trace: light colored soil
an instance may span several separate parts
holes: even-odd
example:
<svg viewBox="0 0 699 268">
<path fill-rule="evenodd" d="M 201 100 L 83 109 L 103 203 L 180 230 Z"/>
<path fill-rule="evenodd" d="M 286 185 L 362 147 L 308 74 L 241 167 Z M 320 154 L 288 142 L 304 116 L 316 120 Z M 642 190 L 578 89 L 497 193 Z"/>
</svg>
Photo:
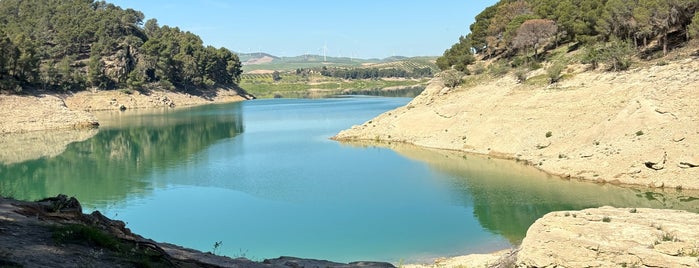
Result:
<svg viewBox="0 0 699 268">
<path fill-rule="evenodd" d="M 72 110 L 94 111 L 107 110 L 118 110 L 122 106 L 128 109 L 157 108 L 168 107 L 172 108 L 217 103 L 221 103 L 241 101 L 251 99 L 252 96 L 241 94 L 237 91 L 233 89 L 220 89 L 215 91 L 200 93 L 196 95 L 185 93 L 166 91 L 151 91 L 143 92 L 135 91 L 129 94 L 119 91 L 100 91 L 94 92 L 88 91 L 84 91 L 64 96 L 66 106 Z"/>
<path fill-rule="evenodd" d="M 262 56 L 264 57 L 251 59 L 243 63 L 243 65 L 254 65 L 268 63 L 272 62 L 275 59 L 269 56 Z"/>
<path fill-rule="evenodd" d="M 267 70 L 261 69 L 263 70 L 254 70 L 246 72 L 244 73 L 249 74 L 271 74 L 275 72 L 272 70 Z"/>
<path fill-rule="evenodd" d="M 597 71 L 577 73 L 553 86 L 537 86 L 517 83 L 512 75 L 497 79 L 485 79 L 457 89 L 445 88 L 439 79 L 434 79 L 424 92 L 406 106 L 385 113 L 361 125 L 340 133 L 334 138 L 340 140 L 377 140 L 403 142 L 426 147 L 456 150 L 524 161 L 549 173 L 565 177 L 608 183 L 691 189 L 699 189 L 699 61 L 691 58 L 665 65 L 633 69 L 625 72 L 615 73 Z"/>
<path fill-rule="evenodd" d="M 97 119 L 92 115 L 83 111 L 72 110 L 67 107 L 62 99 L 57 96 L 51 95 L 24 96 L 12 95 L 0 95 L 0 135 L 11 133 L 18 133 L 52 129 L 64 129 L 87 128 L 93 127 L 97 123 Z"/>
</svg>

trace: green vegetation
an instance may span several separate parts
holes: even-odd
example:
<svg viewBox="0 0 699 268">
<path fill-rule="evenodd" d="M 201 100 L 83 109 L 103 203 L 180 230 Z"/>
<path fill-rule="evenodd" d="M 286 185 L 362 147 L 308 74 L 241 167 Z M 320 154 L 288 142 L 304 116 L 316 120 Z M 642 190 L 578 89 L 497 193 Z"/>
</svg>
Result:
<svg viewBox="0 0 699 268">
<path fill-rule="evenodd" d="M 67 225 L 52 226 L 52 237 L 55 242 L 59 244 L 72 244 L 83 245 L 101 249 L 105 249 L 112 252 L 117 259 L 131 264 L 135 267 L 172 267 L 174 264 L 165 252 L 155 246 L 148 245 L 148 242 L 145 243 L 121 239 L 114 235 L 95 226 L 83 224 L 67 224 Z"/>
<path fill-rule="evenodd" d="M 501 0 L 477 15 L 468 35 L 460 37 L 458 42 L 448 49 L 437 60 L 437 64 L 441 70 L 454 69 L 469 74 L 468 70 L 483 70 L 482 66 L 471 66 L 477 59 L 492 60 L 490 71 L 495 76 L 509 72 L 510 68 L 525 65 L 533 69 L 539 68 L 539 62 L 552 59 L 558 47 L 568 47 L 567 53 L 582 49 L 582 56 L 575 59 L 579 62 L 589 64 L 594 70 L 602 63 L 609 71 L 618 71 L 628 69 L 631 63 L 631 56 L 636 55 L 644 59 L 651 59 L 668 53 L 671 49 L 683 46 L 699 36 L 699 2 L 695 0 L 631 0 Z M 560 78 L 560 72 L 551 72 L 549 78 L 552 83 Z M 522 75 L 518 75 L 518 81 L 523 82 Z M 551 71 L 564 70 L 564 66 Z"/>
<path fill-rule="evenodd" d="M 240 86 L 248 92 L 259 98 L 298 98 L 321 97 L 332 95 L 355 93 L 361 93 L 361 91 L 374 90 L 390 88 L 406 88 L 423 87 L 428 81 L 428 79 L 363 79 L 347 80 L 338 78 L 326 77 L 318 73 L 303 74 L 303 73 L 298 74 L 294 72 L 287 72 L 285 73 L 279 73 L 279 80 L 274 80 L 274 74 L 242 74 L 241 79 Z"/>
<path fill-rule="evenodd" d="M 456 70 L 449 70 L 442 73 L 442 77 L 444 85 L 447 87 L 453 88 L 458 86 L 462 84 L 464 82 L 463 77 L 464 73 L 460 71 Z"/>
<path fill-rule="evenodd" d="M 546 131 L 545 137 L 548 138 L 552 137 L 552 133 L 553 132 L 549 131 L 547 133 Z"/>
<path fill-rule="evenodd" d="M 609 216 L 605 216 L 602 218 L 602 222 L 608 223 L 611 222 L 611 218 Z"/>
<path fill-rule="evenodd" d="M 120 241 L 118 239 L 95 227 L 79 224 L 69 224 L 71 225 L 58 226 L 53 229 L 52 237 L 56 242 L 61 244 L 68 243 L 85 243 L 88 245 L 113 250 L 119 250 L 119 245 Z"/>
<path fill-rule="evenodd" d="M 641 130 L 637 131 L 635 134 L 636 136 L 640 136 L 644 135 L 644 132 Z"/>
<path fill-rule="evenodd" d="M 278 98 L 282 97 L 293 98 L 321 97 L 340 94 L 360 94 L 375 93 L 382 89 L 390 88 L 389 92 L 404 94 L 408 97 L 414 96 L 415 88 L 422 88 L 439 68 L 427 58 L 402 58 L 398 60 L 393 60 L 388 59 L 381 63 L 355 67 L 328 67 L 321 62 L 312 67 L 304 68 L 298 68 L 294 70 L 277 70 L 264 73 L 245 73 L 241 75 L 240 86 L 250 93 L 259 98 Z M 402 92 L 397 89 L 407 89 Z M 270 64 L 270 67 L 279 67 Z"/>
<path fill-rule="evenodd" d="M 205 47 L 201 39 L 196 34 L 181 31 L 178 27 L 160 26 L 154 18 L 143 23 L 144 13 L 131 9 L 124 9 L 104 1 L 82 0 L 57 1 L 35 0 L 27 1 L 15 0 L 0 1 L 0 79 L 0 90 L 10 90 L 18 92 L 25 88 L 38 88 L 55 91 L 80 90 L 90 87 L 101 89 L 127 88 L 137 90 L 147 87 L 157 87 L 173 90 L 189 90 L 194 87 L 229 86 L 237 82 L 241 73 L 241 64 L 236 54 L 224 48 Z"/>
</svg>

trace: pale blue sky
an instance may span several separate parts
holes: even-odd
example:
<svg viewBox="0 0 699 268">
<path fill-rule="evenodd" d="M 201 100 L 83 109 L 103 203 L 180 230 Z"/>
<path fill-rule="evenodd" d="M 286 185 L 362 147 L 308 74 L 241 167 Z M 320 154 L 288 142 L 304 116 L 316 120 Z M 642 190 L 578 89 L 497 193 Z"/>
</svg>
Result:
<svg viewBox="0 0 699 268">
<path fill-rule="evenodd" d="M 206 45 L 222 46 L 237 52 L 256 52 L 260 50 L 279 56 L 293 56 L 305 54 L 322 54 L 323 46 L 327 46 L 327 55 L 364 58 L 383 58 L 395 55 L 406 56 L 439 56 L 462 36 L 468 33 L 468 27 L 473 21 L 475 16 L 486 7 L 495 4 L 497 0 L 342 0 L 229 0 L 168 1 L 152 0 L 115 0 L 111 2 L 123 8 L 131 8 L 142 11 L 147 18 L 156 18 L 161 25 L 176 26 L 183 30 L 190 31 L 200 36 Z"/>
</svg>

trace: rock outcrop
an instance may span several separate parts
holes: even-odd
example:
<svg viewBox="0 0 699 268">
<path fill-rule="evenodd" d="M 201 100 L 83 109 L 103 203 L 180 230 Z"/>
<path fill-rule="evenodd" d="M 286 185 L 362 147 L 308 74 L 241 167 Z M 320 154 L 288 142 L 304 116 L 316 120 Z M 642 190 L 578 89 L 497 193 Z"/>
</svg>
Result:
<svg viewBox="0 0 699 268">
<path fill-rule="evenodd" d="M 519 248 L 488 254 L 477 254 L 437 260 L 432 265 L 409 265 L 410 268 L 445 268 L 468 267 L 480 268 L 499 267 L 517 267 L 521 268 L 548 267 L 699 267 L 699 214 L 684 211 L 655 209 L 602 207 L 575 211 L 561 211 L 549 213 L 535 222 L 529 229 L 525 238 Z"/>
<path fill-rule="evenodd" d="M 522 161 L 555 175 L 592 181 L 668 188 L 699 189 L 699 79 L 699 61 L 690 58 L 660 66 L 645 67 L 618 73 L 596 71 L 588 72 L 577 72 L 578 68 L 571 68 L 565 79 L 552 86 L 527 82 L 520 83 L 511 75 L 500 78 L 492 78 L 487 75 L 468 77 L 465 85 L 455 89 L 445 88 L 439 78 L 433 80 L 423 93 L 405 106 L 385 113 L 363 124 L 341 132 L 334 138 L 338 140 L 377 140 L 409 143 L 420 146 L 463 151 Z"/>
<path fill-rule="evenodd" d="M 359 262 L 345 263 L 289 257 L 282 257 L 257 262 L 242 258 L 229 258 L 165 243 L 159 243 L 132 233 L 126 226 L 124 222 L 107 218 L 98 211 L 88 214 L 83 214 L 81 205 L 77 199 L 62 195 L 33 202 L 20 201 L 0 197 L 0 267 L 179 267 L 205 267 L 209 268 L 224 267 L 249 268 L 288 268 L 317 267 L 340 268 L 356 267 L 373 268 L 394 268 L 393 264 L 382 262 Z"/>
<path fill-rule="evenodd" d="M 603 207 L 578 211 L 565 211 L 549 213 L 537 221 L 530 227 L 517 255 L 517 267 L 699 267 L 699 214 L 682 211 L 646 209 Z"/>
</svg>

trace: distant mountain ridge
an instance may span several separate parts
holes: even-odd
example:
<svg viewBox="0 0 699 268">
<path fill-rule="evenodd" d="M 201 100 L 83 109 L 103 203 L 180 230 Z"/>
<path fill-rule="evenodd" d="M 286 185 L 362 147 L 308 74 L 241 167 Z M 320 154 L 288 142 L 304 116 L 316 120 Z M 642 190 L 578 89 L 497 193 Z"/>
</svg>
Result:
<svg viewBox="0 0 699 268">
<path fill-rule="evenodd" d="M 308 54 L 290 57 L 280 57 L 264 52 L 244 53 L 236 52 L 243 66 L 243 71 L 266 70 L 271 70 L 286 71 L 304 68 L 310 68 L 326 66 L 331 67 L 359 67 L 368 65 L 389 63 L 405 61 L 435 62 L 437 56 L 419 56 L 415 57 L 393 56 L 382 59 L 373 58 L 369 59 L 346 57 L 338 57 Z"/>
</svg>

